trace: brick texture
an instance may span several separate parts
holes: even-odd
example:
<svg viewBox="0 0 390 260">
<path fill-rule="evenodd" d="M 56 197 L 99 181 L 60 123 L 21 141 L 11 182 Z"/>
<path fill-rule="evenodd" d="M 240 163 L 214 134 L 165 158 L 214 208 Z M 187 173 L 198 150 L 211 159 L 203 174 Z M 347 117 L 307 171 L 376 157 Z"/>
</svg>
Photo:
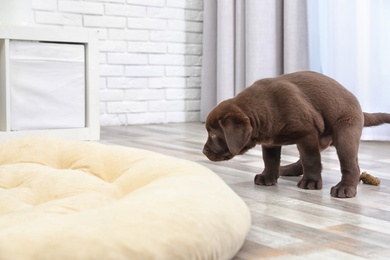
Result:
<svg viewBox="0 0 390 260">
<path fill-rule="evenodd" d="M 99 30 L 100 92 L 100 109 L 101 125 L 122 125 L 198 121 L 200 106 L 200 76 L 202 57 L 203 0 L 31 0 L 36 24 L 48 26 L 67 27 L 84 27 Z"/>
</svg>

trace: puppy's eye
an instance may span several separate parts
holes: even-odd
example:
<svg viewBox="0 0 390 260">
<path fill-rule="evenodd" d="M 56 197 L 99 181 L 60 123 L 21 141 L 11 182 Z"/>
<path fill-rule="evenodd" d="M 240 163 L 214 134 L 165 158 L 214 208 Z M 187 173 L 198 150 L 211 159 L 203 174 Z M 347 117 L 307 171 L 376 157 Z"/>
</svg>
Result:
<svg viewBox="0 0 390 260">
<path fill-rule="evenodd" d="M 215 139 L 216 137 L 216 135 L 214 133 L 210 132 L 209 134 L 210 138 Z"/>
</svg>

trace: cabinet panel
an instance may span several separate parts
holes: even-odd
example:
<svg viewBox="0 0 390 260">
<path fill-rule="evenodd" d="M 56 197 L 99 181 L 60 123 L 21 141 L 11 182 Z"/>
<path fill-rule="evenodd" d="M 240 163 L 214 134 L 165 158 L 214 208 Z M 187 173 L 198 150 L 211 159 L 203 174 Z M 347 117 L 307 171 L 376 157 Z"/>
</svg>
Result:
<svg viewBox="0 0 390 260">
<path fill-rule="evenodd" d="M 73 29 L 43 28 L 24 26 L 6 26 L 0 25 L 0 140 L 18 137 L 43 136 L 87 140 L 98 140 L 100 136 L 99 107 L 98 41 L 98 31 L 90 29 L 72 28 Z"/>
<path fill-rule="evenodd" d="M 9 103 L 8 78 L 8 74 L 9 68 L 8 64 L 9 58 L 9 39 L 0 39 L 0 131 L 9 131 Z"/>
</svg>

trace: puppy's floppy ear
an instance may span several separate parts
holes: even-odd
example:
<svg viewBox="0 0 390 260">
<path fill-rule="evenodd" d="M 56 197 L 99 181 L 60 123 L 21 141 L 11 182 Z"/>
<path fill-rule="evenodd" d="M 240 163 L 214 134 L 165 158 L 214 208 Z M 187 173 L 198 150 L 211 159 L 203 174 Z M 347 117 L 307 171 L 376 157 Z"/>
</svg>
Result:
<svg viewBox="0 0 390 260">
<path fill-rule="evenodd" d="M 250 138 L 252 133 L 252 129 L 249 118 L 244 115 L 231 115 L 225 118 L 218 121 L 224 133 L 226 143 L 230 152 L 233 156 L 237 155 L 245 146 L 248 142 Z"/>
</svg>

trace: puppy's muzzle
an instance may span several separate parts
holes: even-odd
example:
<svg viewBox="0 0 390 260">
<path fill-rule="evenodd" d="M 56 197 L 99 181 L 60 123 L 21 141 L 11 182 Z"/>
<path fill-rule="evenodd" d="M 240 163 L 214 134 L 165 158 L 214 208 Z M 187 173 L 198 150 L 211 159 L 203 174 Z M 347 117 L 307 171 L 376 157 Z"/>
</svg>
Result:
<svg viewBox="0 0 390 260">
<path fill-rule="evenodd" d="M 203 153 L 209 160 L 214 161 L 222 161 L 231 159 L 233 156 L 229 153 L 223 153 L 219 154 L 215 153 L 206 145 L 205 145 L 202 151 Z"/>
<path fill-rule="evenodd" d="M 203 148 L 202 153 L 207 157 L 210 159 L 209 156 L 211 153 L 210 154 L 210 149 L 205 145 Z"/>
</svg>

